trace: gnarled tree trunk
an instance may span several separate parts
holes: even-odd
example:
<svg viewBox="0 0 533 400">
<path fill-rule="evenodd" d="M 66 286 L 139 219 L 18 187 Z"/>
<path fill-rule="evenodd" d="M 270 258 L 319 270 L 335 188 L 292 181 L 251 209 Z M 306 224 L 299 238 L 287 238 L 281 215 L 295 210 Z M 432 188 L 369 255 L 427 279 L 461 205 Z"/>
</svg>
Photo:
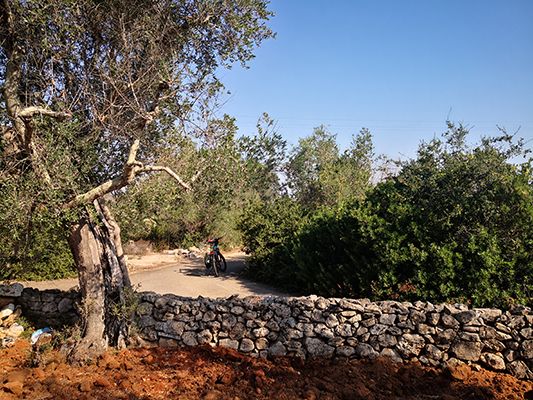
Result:
<svg viewBox="0 0 533 400">
<path fill-rule="evenodd" d="M 126 345 L 128 332 L 126 326 L 126 322 L 118 310 L 125 304 L 123 289 L 131 285 L 122 250 L 120 238 L 120 231 L 104 202 L 100 200 L 94 202 L 99 221 L 92 221 L 85 217 L 70 228 L 69 243 L 77 265 L 82 298 L 82 312 L 81 319 L 82 339 L 67 350 L 67 358 L 74 363 L 82 363 L 96 357 L 107 349 L 109 344 L 123 349 Z"/>
</svg>

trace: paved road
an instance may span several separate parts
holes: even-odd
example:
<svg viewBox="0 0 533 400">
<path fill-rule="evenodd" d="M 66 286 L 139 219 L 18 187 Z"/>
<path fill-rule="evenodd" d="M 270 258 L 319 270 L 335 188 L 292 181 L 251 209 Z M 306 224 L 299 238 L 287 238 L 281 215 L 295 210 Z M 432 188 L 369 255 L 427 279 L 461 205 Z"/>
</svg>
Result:
<svg viewBox="0 0 533 400">
<path fill-rule="evenodd" d="M 289 296 L 289 294 L 280 292 L 268 286 L 249 281 L 243 278 L 241 273 L 245 267 L 244 262 L 246 256 L 242 253 L 233 253 L 225 255 L 228 267 L 226 272 L 217 278 L 205 275 L 206 271 L 202 258 L 185 261 L 181 260 L 166 266 L 130 272 L 130 278 L 134 286 L 140 284 L 139 291 L 152 291 L 162 294 L 172 293 L 181 296 L 194 298 L 201 296 L 209 298 L 228 297 L 237 294 L 241 297 L 252 295 L 264 295 Z M 41 282 L 20 282 L 26 287 L 33 287 L 41 290 L 50 289 L 68 290 L 78 285 L 78 279 L 61 280 Z"/>
</svg>

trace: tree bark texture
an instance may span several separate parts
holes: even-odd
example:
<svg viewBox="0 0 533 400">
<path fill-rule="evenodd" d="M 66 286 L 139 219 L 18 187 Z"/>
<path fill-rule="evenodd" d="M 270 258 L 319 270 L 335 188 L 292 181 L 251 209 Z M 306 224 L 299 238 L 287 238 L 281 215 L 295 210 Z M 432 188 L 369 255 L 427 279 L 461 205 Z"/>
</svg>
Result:
<svg viewBox="0 0 533 400">
<path fill-rule="evenodd" d="M 81 328 L 82 339 L 67 351 L 67 358 L 74 363 L 83 363 L 98 356 L 107 349 L 109 344 L 123 349 L 126 345 L 127 335 L 126 321 L 120 313 L 125 303 L 123 288 L 131 286 L 121 247 L 118 226 L 105 205 L 101 206 L 96 200 L 94 204 L 97 211 L 99 221 L 92 221 L 88 218 L 83 218 L 70 228 L 69 244 L 75 259 L 78 271 L 82 298 Z"/>
</svg>

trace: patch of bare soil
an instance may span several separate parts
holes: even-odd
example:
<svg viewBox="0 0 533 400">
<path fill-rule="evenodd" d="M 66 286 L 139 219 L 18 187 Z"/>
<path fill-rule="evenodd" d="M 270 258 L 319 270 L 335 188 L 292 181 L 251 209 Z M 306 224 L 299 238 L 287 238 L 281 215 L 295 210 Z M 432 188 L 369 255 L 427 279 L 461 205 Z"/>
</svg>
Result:
<svg viewBox="0 0 533 400">
<path fill-rule="evenodd" d="M 311 360 L 305 362 L 299 359 L 279 358 L 269 360 L 254 358 L 227 348 L 205 346 L 190 348 L 144 348 L 106 353 L 91 365 L 78 368 L 71 367 L 53 351 L 45 355 L 47 361 L 43 368 L 30 368 L 30 346 L 28 340 L 20 339 L 12 348 L 0 349 L 0 400 L 23 399 L 107 399 L 174 399 L 237 400 L 270 399 L 288 400 L 347 399 L 407 399 L 411 400 L 440 399 L 448 400 L 471 399 L 533 399 L 533 382 L 521 381 L 509 375 L 482 370 L 476 371 L 467 366 L 444 371 L 415 364 L 393 364 L 381 359 L 345 363 Z"/>
</svg>

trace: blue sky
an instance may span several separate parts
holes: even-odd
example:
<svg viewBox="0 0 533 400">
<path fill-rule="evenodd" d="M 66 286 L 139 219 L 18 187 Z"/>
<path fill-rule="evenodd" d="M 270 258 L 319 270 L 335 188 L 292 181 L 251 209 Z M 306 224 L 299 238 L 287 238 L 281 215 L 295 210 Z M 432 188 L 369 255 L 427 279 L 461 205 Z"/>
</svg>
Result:
<svg viewBox="0 0 533 400">
<path fill-rule="evenodd" d="M 277 38 L 264 42 L 247 70 L 236 65 L 231 71 L 222 71 L 221 79 L 231 94 L 220 111 L 236 117 L 240 135 L 254 134 L 257 120 L 264 111 L 278 122 L 279 132 L 291 144 L 312 133 L 314 127 L 324 124 L 336 136 L 341 148 L 347 148 L 354 134 L 364 127 L 372 132 L 376 152 L 393 158 L 414 156 L 420 140 L 427 141 L 445 131 L 447 118 L 471 126 L 470 142 L 477 142 L 482 135 L 498 135 L 497 125 L 505 127 L 512 134 L 521 126 L 517 136 L 530 140 L 528 147 L 533 147 L 533 0 L 272 0 L 269 8 L 276 13 L 269 25 L 277 34 Z"/>
</svg>

